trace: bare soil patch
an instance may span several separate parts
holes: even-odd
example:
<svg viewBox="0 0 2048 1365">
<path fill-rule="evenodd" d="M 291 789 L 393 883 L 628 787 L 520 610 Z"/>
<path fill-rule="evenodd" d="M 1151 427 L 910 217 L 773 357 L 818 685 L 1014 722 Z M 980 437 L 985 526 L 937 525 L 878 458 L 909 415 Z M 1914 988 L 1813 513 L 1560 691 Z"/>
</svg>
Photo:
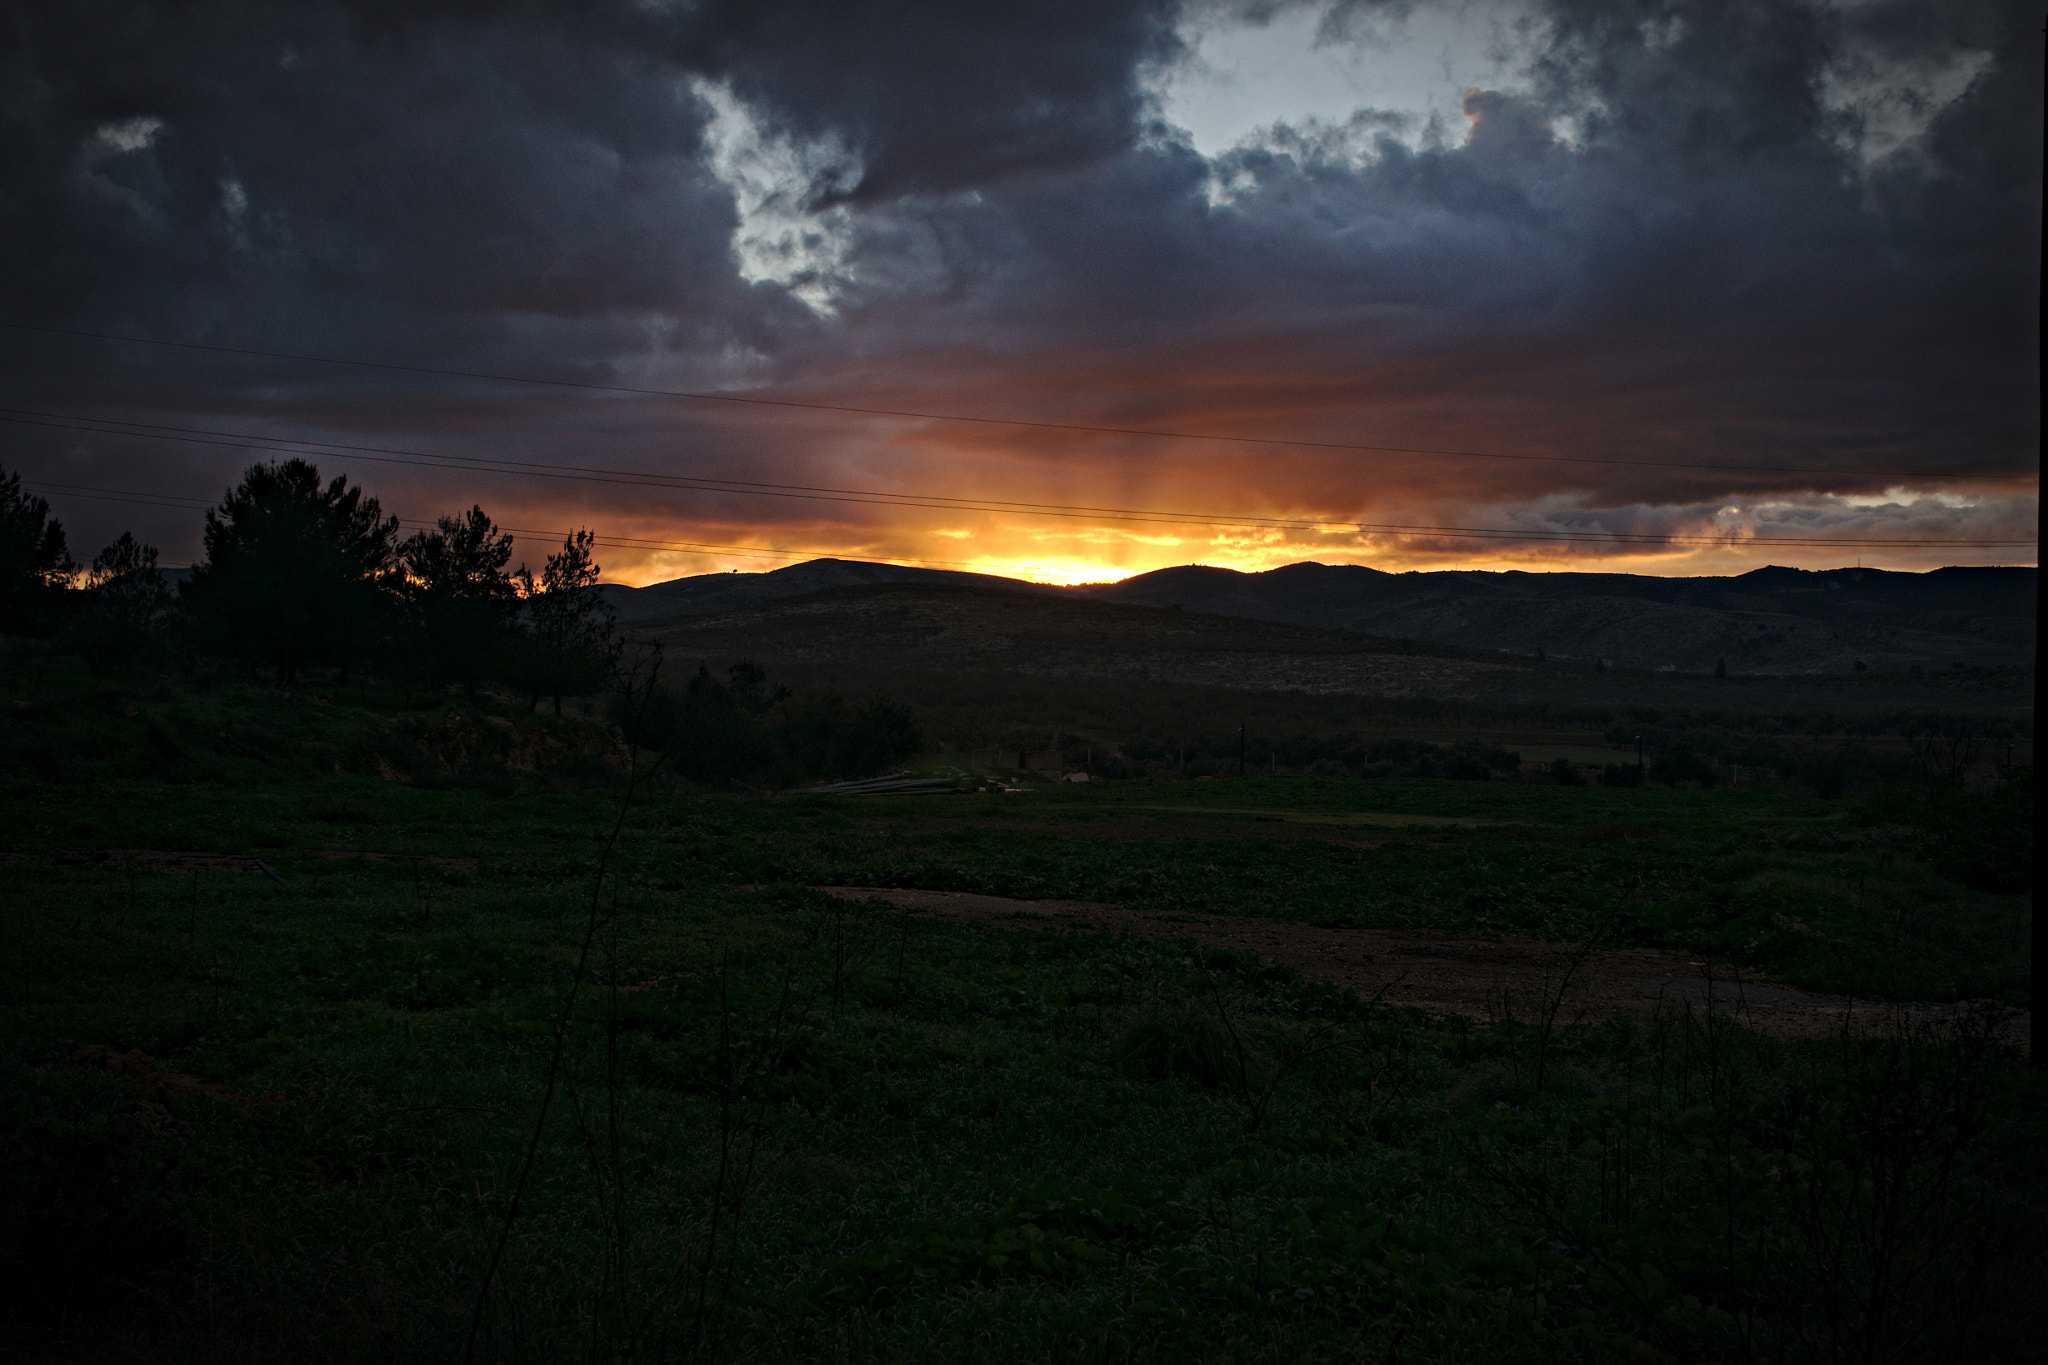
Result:
<svg viewBox="0 0 2048 1365">
<path fill-rule="evenodd" d="M 329 860 L 360 859 L 374 861 L 412 861 L 425 863 L 455 871 L 474 871 L 478 865 L 478 859 L 472 856 L 437 855 L 373 852 L 357 850 L 321 849 L 311 851 L 312 855 Z"/>
<path fill-rule="evenodd" d="M 1104 843 L 1171 843 L 1197 841 L 1216 843 L 1251 841 L 1274 843 L 1310 842 L 1372 850 L 1396 839 L 1427 840 L 1442 832 L 1433 828 L 1297 823 L 1275 816 L 1214 816 L 1195 826 L 1169 819 L 1120 816 L 1077 819 L 1050 819 L 1000 815 L 985 817 L 948 817 L 944 827 L 949 831 L 971 830 L 1080 839 Z M 884 822 L 874 821 L 867 828 L 889 829 Z"/>
<path fill-rule="evenodd" d="M 91 1044 L 77 1047 L 70 1058 L 74 1063 L 106 1070 L 135 1082 L 150 1100 L 159 1100 L 166 1092 L 197 1096 L 249 1107 L 283 1104 L 285 1098 L 269 1090 L 250 1095 L 232 1091 L 219 1084 L 180 1073 L 157 1071 L 152 1058 L 137 1048 L 121 1051 L 106 1045 Z"/>
<path fill-rule="evenodd" d="M 1860 1016 L 1874 1023 L 1903 1011 L 1918 1019 L 1959 1018 L 1982 1005 L 1877 1003 L 1801 990 L 1766 976 L 1686 953 L 1640 948 L 1594 949 L 1573 967 L 1579 947 L 1522 937 L 1478 938 L 1418 931 L 1341 929 L 1246 917 L 1148 914 L 1112 904 L 1074 901 L 1028 901 L 973 894 L 896 888 L 818 887 L 821 892 L 851 900 L 880 900 L 904 911 L 957 923 L 1069 928 L 1192 940 L 1204 946 L 1246 952 L 1297 969 L 1307 979 L 1341 986 L 1392 1005 L 1478 1020 L 1536 1022 L 1563 987 L 1557 1023 L 1587 1022 L 1670 1007 L 1710 1009 L 1778 1037 L 1817 1037 L 1855 1026 Z M 2003 1008 L 1997 1034 L 2024 1049 L 2030 1015 Z"/>
</svg>

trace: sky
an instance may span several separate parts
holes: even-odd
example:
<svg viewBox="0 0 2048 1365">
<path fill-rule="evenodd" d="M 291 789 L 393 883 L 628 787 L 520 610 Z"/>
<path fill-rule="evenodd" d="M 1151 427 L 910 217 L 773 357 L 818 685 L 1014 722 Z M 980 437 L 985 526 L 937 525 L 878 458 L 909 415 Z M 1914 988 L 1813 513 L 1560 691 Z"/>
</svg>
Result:
<svg viewBox="0 0 2048 1365">
<path fill-rule="evenodd" d="M 80 559 L 130 528 L 178 565 L 198 555 L 200 516 L 251 463 L 302 453 L 414 522 L 481 503 L 535 566 L 569 528 L 597 531 L 607 578 L 635 583 L 835 555 L 1081 582 L 1193 562 L 1256 570 L 1304 560 L 1415 569 L 1736 573 L 1763 566 L 2035 563 L 2042 95 L 2038 7 L 1970 0 L 1015 0 L 1001 2 L 316 0 L 0 1 L 0 464 L 52 502 Z"/>
</svg>

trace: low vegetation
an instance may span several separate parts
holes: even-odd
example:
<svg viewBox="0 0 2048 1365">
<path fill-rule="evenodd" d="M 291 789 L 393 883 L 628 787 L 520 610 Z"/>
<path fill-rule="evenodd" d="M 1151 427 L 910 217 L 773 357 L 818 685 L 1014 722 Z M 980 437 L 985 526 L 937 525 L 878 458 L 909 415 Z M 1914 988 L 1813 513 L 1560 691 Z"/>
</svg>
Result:
<svg viewBox="0 0 2048 1365">
<path fill-rule="evenodd" d="M 45 1359 L 989 1359 L 2026 1360 L 2039 1338 L 2044 1206 L 2039 1082 L 1994 1034 L 1995 1005 L 2025 998 L 2025 898 L 1971 881 L 1956 800 L 2004 810 L 2024 794 L 2018 781 L 1939 795 L 1877 786 L 1831 800 L 1801 789 L 1308 776 L 1069 785 L 983 796 L 857 799 L 720 792 L 619 733 L 648 719 L 646 688 L 616 716 L 353 678 L 280 691 L 256 682 L 95 681 L 76 662 L 41 658 L 15 669 L 4 783 L 14 915 L 7 917 L 5 1312 L 10 1353 Z M 1171 941 L 941 922 L 818 894 L 814 885 L 911 886 L 1310 922 L 1674 946 L 1864 1000 L 1987 1001 L 1958 1016 L 1900 1014 L 1818 1041 L 1775 1041 L 1686 1009 L 1556 1027 L 1400 1013 L 1254 958 Z"/>
</svg>

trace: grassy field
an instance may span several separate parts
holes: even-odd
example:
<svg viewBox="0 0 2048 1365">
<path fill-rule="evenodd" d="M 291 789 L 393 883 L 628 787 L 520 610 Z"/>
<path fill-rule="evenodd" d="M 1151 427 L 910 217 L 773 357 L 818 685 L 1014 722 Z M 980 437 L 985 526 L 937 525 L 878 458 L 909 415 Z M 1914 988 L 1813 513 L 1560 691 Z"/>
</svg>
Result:
<svg viewBox="0 0 2048 1365">
<path fill-rule="evenodd" d="M 1169 941 L 938 923 L 821 895 L 815 885 L 905 886 L 1341 925 L 1427 929 L 1676 946 L 1865 999 L 2024 1001 L 2027 907 L 1902 794 L 1831 802 L 1793 793 L 1300 778 L 1086 784 L 1009 795 L 859 799 L 706 795 L 654 776 L 620 812 L 624 768 L 596 725 L 380 692 L 90 687 L 63 677 L 17 690 L 5 753 L 4 1088 L 0 1351 L 15 1359 L 218 1359 L 1789 1360 L 2038 1360 L 2048 1248 L 2039 1079 L 1972 1022 L 1937 1033 L 1903 1015 L 1850 1038 L 1782 1043 L 1683 1012 L 1554 1031 L 1398 1014 L 1252 959 Z"/>
</svg>

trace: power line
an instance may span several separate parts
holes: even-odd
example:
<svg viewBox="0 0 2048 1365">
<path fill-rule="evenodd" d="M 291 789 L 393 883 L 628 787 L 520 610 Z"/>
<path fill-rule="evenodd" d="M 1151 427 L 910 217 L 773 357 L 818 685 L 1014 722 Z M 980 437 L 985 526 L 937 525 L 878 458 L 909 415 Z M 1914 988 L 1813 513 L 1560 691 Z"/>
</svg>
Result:
<svg viewBox="0 0 2048 1365">
<path fill-rule="evenodd" d="M 1680 469 L 1732 473 L 1766 473 L 1871 478 L 2030 481 L 2039 475 L 1914 471 L 1848 470 L 1766 465 L 1742 465 L 1511 453 L 1248 436 L 908 410 L 513 375 L 161 339 L 0 321 L 0 328 L 50 335 L 269 359 L 295 361 L 452 378 L 805 411 L 1066 432 L 1352 452 L 1655 469 Z"/>
<path fill-rule="evenodd" d="M 970 499 L 648 473 L 599 467 L 548 465 L 499 457 L 472 457 L 284 437 L 272 437 L 0 407 L 0 421 L 90 433 L 298 455 L 339 452 L 379 463 L 633 486 L 903 508 L 1230 529 L 1311 531 L 1327 534 L 1430 536 L 1442 538 L 1582 543 L 1721 546 L 1759 543 L 1785 547 L 1851 549 L 2026 548 L 2035 541 L 1967 538 L 1733 536 L 1571 531 L 1249 517 L 1221 520 L 1194 513 Z"/>
</svg>

